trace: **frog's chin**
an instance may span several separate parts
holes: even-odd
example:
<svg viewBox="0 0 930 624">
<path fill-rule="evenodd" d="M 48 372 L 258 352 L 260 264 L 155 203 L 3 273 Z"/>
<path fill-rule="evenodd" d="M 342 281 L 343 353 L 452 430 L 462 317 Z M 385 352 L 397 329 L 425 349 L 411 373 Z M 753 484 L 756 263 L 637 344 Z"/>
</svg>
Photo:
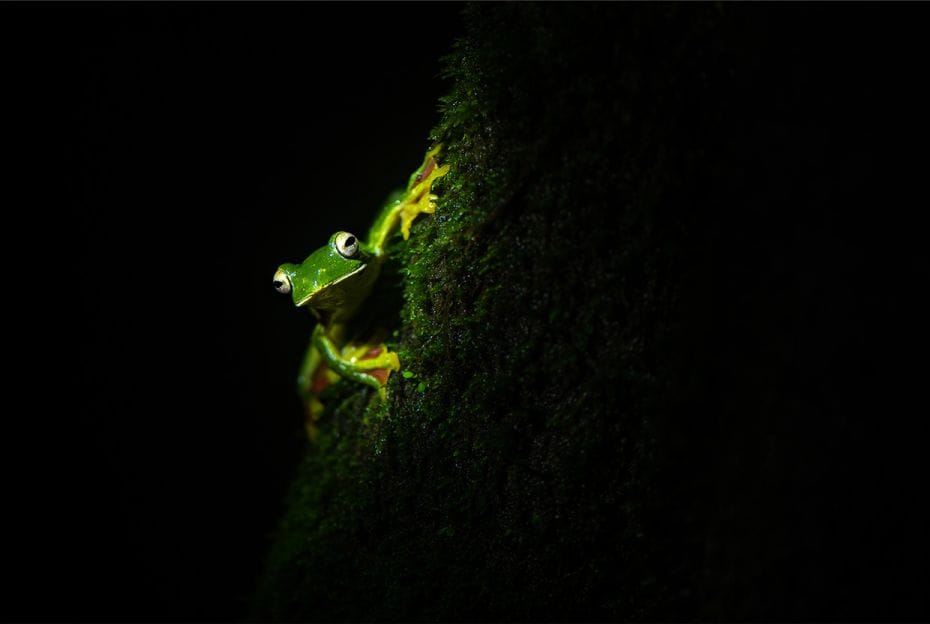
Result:
<svg viewBox="0 0 930 624">
<path fill-rule="evenodd" d="M 314 299 L 318 299 L 325 297 L 325 293 L 333 287 L 347 279 L 357 275 L 366 269 L 368 265 L 364 264 L 355 270 L 343 276 L 308 294 L 295 304 L 298 307 L 306 306 L 310 308 L 314 308 Z"/>
</svg>

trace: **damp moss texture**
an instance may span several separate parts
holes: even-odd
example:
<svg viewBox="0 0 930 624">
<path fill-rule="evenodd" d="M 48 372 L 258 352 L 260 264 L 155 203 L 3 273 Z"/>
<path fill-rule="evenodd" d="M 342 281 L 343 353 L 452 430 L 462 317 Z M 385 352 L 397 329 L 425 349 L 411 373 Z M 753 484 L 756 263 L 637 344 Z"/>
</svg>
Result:
<svg viewBox="0 0 930 624">
<path fill-rule="evenodd" d="M 833 73 L 835 84 L 817 90 L 804 77 L 836 64 L 809 54 L 814 36 L 831 22 L 813 9 L 787 9 L 768 36 L 770 15 L 716 5 L 478 4 L 464 10 L 465 33 L 444 61 L 452 85 L 431 140 L 442 142 L 451 171 L 434 186 L 441 198 L 436 214 L 419 218 L 407 243 L 396 238 L 389 256 L 401 302 L 390 345 L 400 356 L 404 373 L 391 376 L 385 404 L 372 403 L 370 388 L 342 383 L 329 397 L 317 447 L 307 449 L 254 601 L 254 616 L 266 620 L 601 620 L 811 616 L 839 613 L 825 584 L 841 561 L 835 530 L 816 513 L 847 504 L 827 484 L 840 473 L 815 450 L 849 433 L 820 423 L 804 391 L 843 367 L 842 337 L 826 319 L 811 344 L 827 345 L 796 358 L 785 350 L 819 317 L 817 279 L 828 273 L 817 250 L 831 243 L 826 208 L 839 191 L 824 180 L 841 168 L 840 123 L 830 95 L 855 83 L 852 77 Z M 852 54 L 856 43 L 847 37 L 834 48 Z"/>
<path fill-rule="evenodd" d="M 667 152 L 668 136 L 678 125 L 664 117 L 687 86 L 690 39 L 704 36 L 700 10 L 678 20 L 668 7 L 653 16 L 676 26 L 662 42 L 610 6 L 478 5 L 466 9 L 467 34 L 444 61 L 453 89 L 441 101 L 441 120 L 430 139 L 443 142 L 451 172 L 434 186 L 441 198 L 436 214 L 418 219 L 409 241 L 393 245 L 390 261 L 399 267 L 403 296 L 399 331 L 388 345 L 398 352 L 406 375 L 392 375 L 386 404 L 371 404 L 369 388 L 344 383 L 330 400 L 319 443 L 301 464 L 256 602 L 258 618 L 293 620 L 526 617 L 635 617 L 651 612 L 668 591 L 653 566 L 643 507 L 655 470 L 654 413 L 671 379 L 657 353 L 675 300 L 676 221 L 663 214 L 681 159 Z M 659 74 L 638 69 L 636 57 L 655 53 L 671 69 Z"/>
</svg>

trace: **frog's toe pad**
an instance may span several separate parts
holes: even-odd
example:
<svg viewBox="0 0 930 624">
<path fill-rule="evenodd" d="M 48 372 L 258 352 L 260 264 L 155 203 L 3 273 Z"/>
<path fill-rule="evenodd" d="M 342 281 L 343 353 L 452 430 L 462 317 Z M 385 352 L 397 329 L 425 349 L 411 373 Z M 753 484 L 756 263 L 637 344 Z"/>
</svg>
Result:
<svg viewBox="0 0 930 624">
<path fill-rule="evenodd" d="M 429 214 L 435 211 L 435 203 L 431 208 L 429 203 L 411 203 L 404 206 L 400 213 L 401 223 L 401 231 L 404 239 L 407 240 L 409 238 L 410 228 L 414 220 L 421 214 L 425 213 Z"/>
<path fill-rule="evenodd" d="M 369 369 L 364 372 L 379 380 L 382 385 L 386 384 L 391 371 L 400 370 L 400 365 L 399 358 L 395 352 L 390 351 L 382 345 L 369 349 L 360 360 L 361 362 L 375 360 L 372 364 L 379 367 Z"/>
</svg>

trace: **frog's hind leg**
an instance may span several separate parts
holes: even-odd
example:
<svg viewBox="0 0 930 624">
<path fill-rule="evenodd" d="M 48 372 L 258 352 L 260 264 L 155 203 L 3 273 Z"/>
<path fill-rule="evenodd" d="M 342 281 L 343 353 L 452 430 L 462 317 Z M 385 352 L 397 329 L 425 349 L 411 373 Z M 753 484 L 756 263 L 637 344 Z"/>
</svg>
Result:
<svg viewBox="0 0 930 624">
<path fill-rule="evenodd" d="M 400 364 L 396 353 L 389 351 L 385 348 L 379 349 L 378 354 L 371 357 L 364 358 L 354 355 L 346 358 L 326 334 L 321 326 L 317 326 L 313 334 L 314 345 L 320 352 L 322 357 L 332 370 L 340 376 L 365 384 L 380 390 L 384 385 L 379 377 L 370 372 L 377 369 L 385 369 L 389 371 L 395 371 L 400 369 Z"/>
<path fill-rule="evenodd" d="M 305 429 L 309 440 L 313 443 L 317 442 L 319 435 L 319 427 L 317 423 L 326 407 L 321 403 L 317 397 L 312 397 L 306 405 L 306 410 Z"/>
<path fill-rule="evenodd" d="M 298 376 L 298 393 L 304 406 L 305 416 L 305 426 L 308 437 L 313 443 L 317 440 L 319 433 L 318 422 L 322 416 L 325 408 L 324 404 L 320 401 L 319 396 L 328 386 L 338 380 L 339 376 L 329 368 L 311 339 L 311 343 L 306 352 Z"/>
</svg>

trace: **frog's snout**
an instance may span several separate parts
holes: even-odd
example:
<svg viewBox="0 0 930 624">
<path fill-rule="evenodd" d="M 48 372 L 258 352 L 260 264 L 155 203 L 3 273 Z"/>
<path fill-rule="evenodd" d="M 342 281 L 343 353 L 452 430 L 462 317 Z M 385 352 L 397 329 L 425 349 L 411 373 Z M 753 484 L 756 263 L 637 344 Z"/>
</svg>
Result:
<svg viewBox="0 0 930 624">
<path fill-rule="evenodd" d="M 276 272 L 273 279 L 273 286 L 279 293 L 286 294 L 290 293 L 292 289 L 292 285 L 290 277 L 284 270 L 283 268 L 279 268 Z"/>
</svg>

